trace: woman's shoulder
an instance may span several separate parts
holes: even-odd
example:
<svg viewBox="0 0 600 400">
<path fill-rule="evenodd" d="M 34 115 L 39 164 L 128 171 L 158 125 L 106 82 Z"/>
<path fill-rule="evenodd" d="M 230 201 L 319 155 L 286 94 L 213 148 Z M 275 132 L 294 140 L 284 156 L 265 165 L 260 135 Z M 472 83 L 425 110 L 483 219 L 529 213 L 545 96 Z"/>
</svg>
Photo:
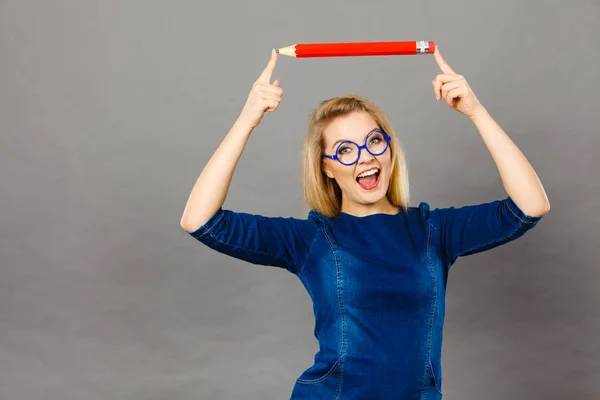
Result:
<svg viewBox="0 0 600 400">
<path fill-rule="evenodd" d="M 306 220 L 308 224 L 310 224 L 318 228 L 321 228 L 325 226 L 331 222 L 331 218 L 328 217 L 318 211 L 314 209 L 310 209 L 308 212 Z"/>
<path fill-rule="evenodd" d="M 433 227 L 437 227 L 437 208 L 432 208 L 429 202 L 425 201 L 420 201 L 417 206 L 412 206 L 408 207 L 406 213 L 408 218 L 412 221 L 416 223 L 422 223 L 426 222 Z"/>
</svg>

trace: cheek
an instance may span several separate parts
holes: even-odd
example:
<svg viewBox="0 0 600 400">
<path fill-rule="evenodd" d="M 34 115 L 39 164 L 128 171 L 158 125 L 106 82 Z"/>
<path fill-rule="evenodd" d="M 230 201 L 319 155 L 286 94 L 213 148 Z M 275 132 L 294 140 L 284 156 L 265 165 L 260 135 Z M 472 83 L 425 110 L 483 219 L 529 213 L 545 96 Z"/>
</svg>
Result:
<svg viewBox="0 0 600 400">
<path fill-rule="evenodd" d="M 385 171 L 385 175 L 383 176 L 384 180 L 384 181 L 381 182 L 388 185 L 391 175 L 391 166 L 392 168 L 391 158 L 388 154 L 385 158 L 380 160 L 380 162 Z"/>
<path fill-rule="evenodd" d="M 355 182 L 354 181 L 353 171 L 349 168 L 348 167 L 348 171 L 343 171 L 345 170 L 340 171 L 337 176 L 338 176 L 340 180 L 342 180 L 346 185 L 350 185 Z"/>
<path fill-rule="evenodd" d="M 383 157 L 385 158 L 381 160 L 382 167 L 383 166 L 389 174 L 390 171 L 391 165 L 391 156 L 388 151 L 387 153 L 386 151 L 386 157 Z"/>
<path fill-rule="evenodd" d="M 391 162 L 391 150 L 392 149 L 388 148 L 384 155 L 384 162 L 388 164 Z"/>
<path fill-rule="evenodd" d="M 342 187 L 349 187 L 355 182 L 354 177 L 354 170 L 350 167 L 345 167 L 340 165 L 335 167 L 332 171 L 338 183 Z"/>
</svg>

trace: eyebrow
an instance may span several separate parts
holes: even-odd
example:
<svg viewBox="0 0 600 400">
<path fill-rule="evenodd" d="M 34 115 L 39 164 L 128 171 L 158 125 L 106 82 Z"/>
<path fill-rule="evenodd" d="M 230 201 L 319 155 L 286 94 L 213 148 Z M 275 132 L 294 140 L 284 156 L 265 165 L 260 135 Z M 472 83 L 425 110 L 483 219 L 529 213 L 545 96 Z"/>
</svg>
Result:
<svg viewBox="0 0 600 400">
<path fill-rule="evenodd" d="M 335 149 L 337 144 L 346 140 L 348 139 L 340 139 L 333 143 L 333 146 L 332 144 L 331 148 L 333 151 Z M 376 126 L 376 127 L 371 129 L 367 135 L 365 135 L 365 140 L 370 133 L 376 130 L 379 130 L 380 128 Z"/>
</svg>

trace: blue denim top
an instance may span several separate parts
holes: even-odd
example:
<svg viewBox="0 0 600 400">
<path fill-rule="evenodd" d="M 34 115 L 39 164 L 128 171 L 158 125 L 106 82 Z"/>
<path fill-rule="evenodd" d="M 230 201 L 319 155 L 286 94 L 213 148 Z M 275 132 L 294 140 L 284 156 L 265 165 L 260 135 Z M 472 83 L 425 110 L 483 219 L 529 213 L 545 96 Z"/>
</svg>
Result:
<svg viewBox="0 0 600 400">
<path fill-rule="evenodd" d="M 497 247 L 522 236 L 543 217 L 527 216 L 510 197 L 478 205 L 431 209 L 425 202 L 395 214 L 375 214 L 359 218 L 343 212 L 331 219 L 311 210 L 307 219 L 287 217 L 271 217 L 220 209 L 202 226 L 190 235 L 216 251 L 251 263 L 284 268 L 298 277 L 312 299 L 315 318 L 314 334 L 319 344 L 319 350 L 314 357 L 314 364 L 298 377 L 292 391 L 291 399 L 439 399 L 442 395 L 442 370 L 441 363 L 446 284 L 449 270 L 457 258 Z"/>
</svg>

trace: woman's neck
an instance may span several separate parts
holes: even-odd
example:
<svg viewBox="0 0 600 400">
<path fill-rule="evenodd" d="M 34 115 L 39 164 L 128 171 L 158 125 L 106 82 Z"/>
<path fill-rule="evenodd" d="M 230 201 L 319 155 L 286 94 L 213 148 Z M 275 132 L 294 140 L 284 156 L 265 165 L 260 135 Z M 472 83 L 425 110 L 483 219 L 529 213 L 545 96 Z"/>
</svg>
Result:
<svg viewBox="0 0 600 400">
<path fill-rule="evenodd" d="M 394 215 L 399 213 L 399 207 L 392 205 L 386 197 L 377 203 L 373 204 L 360 204 L 358 203 L 346 204 L 342 202 L 341 212 L 354 216 L 361 217 L 376 214 L 387 214 Z"/>
</svg>

